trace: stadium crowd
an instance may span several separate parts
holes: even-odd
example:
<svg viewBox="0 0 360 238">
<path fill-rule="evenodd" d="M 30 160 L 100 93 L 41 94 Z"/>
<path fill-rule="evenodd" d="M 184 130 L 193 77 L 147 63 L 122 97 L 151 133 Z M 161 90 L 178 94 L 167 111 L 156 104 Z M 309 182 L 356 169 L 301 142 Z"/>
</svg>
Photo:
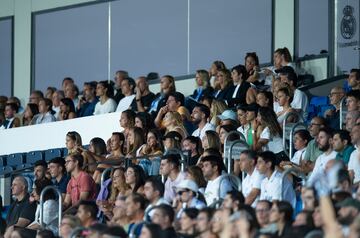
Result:
<svg viewBox="0 0 360 238">
<path fill-rule="evenodd" d="M 37 90 L 32 92 L 27 105 L 22 107 L 19 98 L 0 96 L 0 130 L 64 120 L 113 112 L 122 112 L 119 122 L 124 131 L 114 132 L 107 141 L 95 136 L 85 147 L 80 134 L 75 131 L 69 131 L 65 137 L 67 153 L 64 157 L 55 157 L 48 161 L 40 160 L 35 163 L 33 173 L 34 180 L 31 184 L 23 175 L 13 176 L 11 188 L 12 202 L 0 224 L 0 235 L 6 238 L 29 237 L 70 237 L 78 228 L 82 228 L 75 237 L 139 237 L 143 238 L 180 237 L 242 237 L 270 237 L 360 237 L 360 82 L 360 69 L 352 69 L 347 80 L 347 88 L 340 85 L 331 89 L 326 110 L 314 114 L 306 94 L 299 89 L 298 76 L 287 47 L 274 51 L 274 66 L 260 69 L 258 56 L 253 52 L 246 55 L 244 65 L 240 64 L 228 69 L 222 61 L 214 61 L 209 70 L 197 70 L 195 80 L 196 88 L 192 95 L 186 96 L 176 90 L 175 79 L 170 74 L 160 77 L 160 93 L 150 92 L 147 77 L 131 78 L 127 72 L 122 70 L 116 72 L 114 81 L 84 82 L 81 95 L 74 80 L 69 77 L 63 78 L 61 91 L 49 86 L 45 93 Z M 283 144 L 283 122 L 290 123 L 305 121 L 309 127 L 297 130 L 294 134 L 294 154 L 290 156 Z M 228 147 L 227 141 L 233 141 L 242 138 L 248 147 L 234 158 L 230 174 L 224 163 L 225 151 Z M 49 184 L 54 186 L 61 192 L 61 198 L 51 189 L 44 194 L 43 215 L 40 215 L 40 194 Z M 346 105 L 344 125 L 340 125 L 340 105 L 344 98 Z M 62 218 L 59 225 L 58 203 L 60 198 L 63 202 Z M 291 173 L 283 175 L 289 168 L 293 168 Z M 101 175 L 108 172 L 104 180 Z"/>
</svg>

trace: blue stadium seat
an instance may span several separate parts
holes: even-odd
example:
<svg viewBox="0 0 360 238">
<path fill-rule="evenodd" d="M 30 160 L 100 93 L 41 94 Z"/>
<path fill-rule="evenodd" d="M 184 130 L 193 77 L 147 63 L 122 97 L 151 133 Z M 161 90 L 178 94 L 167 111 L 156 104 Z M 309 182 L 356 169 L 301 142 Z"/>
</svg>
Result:
<svg viewBox="0 0 360 238">
<path fill-rule="evenodd" d="M 0 157 L 0 167 L 8 165 L 6 163 L 6 158 L 8 158 L 4 155 L 3 155 L 1 156 Z"/>
<path fill-rule="evenodd" d="M 50 149 L 46 150 L 44 154 L 45 154 L 44 157 L 45 157 L 45 161 L 47 161 L 47 162 L 56 157 L 62 157 L 62 149 L 58 148 L 54 149 Z"/>
<path fill-rule="evenodd" d="M 313 106 L 318 107 L 324 105 L 328 105 L 329 103 L 329 98 L 325 96 L 316 96 L 312 97 L 310 101 L 310 105 L 315 105 Z"/>
<path fill-rule="evenodd" d="M 14 169 L 21 168 L 22 165 L 25 164 L 25 158 L 23 153 L 14 153 L 16 154 L 12 154 L 8 155 L 7 160 L 7 166 L 10 166 L 14 168 Z"/>
<path fill-rule="evenodd" d="M 11 173 L 13 170 L 14 169 L 10 166 L 1 166 L 0 169 L 0 176 L 2 176 L 6 174 Z"/>
<path fill-rule="evenodd" d="M 334 109 L 335 111 L 335 107 L 332 105 L 323 105 L 319 107 L 318 117 L 319 116 L 324 117 L 325 112 L 329 109 Z"/>
<path fill-rule="evenodd" d="M 43 160 L 44 158 L 43 152 L 41 151 L 31 151 L 33 152 L 28 152 L 26 155 L 26 163 L 29 164 L 33 164 L 37 161 L 39 160 Z"/>
<path fill-rule="evenodd" d="M 68 155 L 68 149 L 66 148 L 62 148 L 63 154 L 64 157 Z"/>
</svg>

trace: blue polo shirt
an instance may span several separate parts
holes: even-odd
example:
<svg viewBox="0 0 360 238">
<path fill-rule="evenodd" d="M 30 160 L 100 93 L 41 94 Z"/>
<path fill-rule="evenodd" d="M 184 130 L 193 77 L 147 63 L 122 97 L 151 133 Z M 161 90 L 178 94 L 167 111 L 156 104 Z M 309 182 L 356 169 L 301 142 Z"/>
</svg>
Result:
<svg viewBox="0 0 360 238">
<path fill-rule="evenodd" d="M 65 173 L 60 180 L 58 183 L 56 179 L 53 180 L 53 182 L 54 186 L 58 188 L 59 189 L 61 193 L 65 193 L 66 194 L 67 185 L 70 179 Z"/>
</svg>

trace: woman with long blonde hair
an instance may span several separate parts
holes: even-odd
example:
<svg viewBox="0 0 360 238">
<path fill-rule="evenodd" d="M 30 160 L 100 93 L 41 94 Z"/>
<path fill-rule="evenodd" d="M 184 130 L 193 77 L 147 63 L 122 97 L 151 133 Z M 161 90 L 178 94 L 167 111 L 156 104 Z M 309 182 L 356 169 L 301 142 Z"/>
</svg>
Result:
<svg viewBox="0 0 360 238">
<path fill-rule="evenodd" d="M 181 115 L 177 112 L 172 112 L 170 111 L 166 113 L 163 119 L 162 126 L 166 129 L 166 133 L 171 131 L 175 131 L 179 133 L 183 137 L 181 138 L 185 138 L 189 135 L 188 134 L 183 124 L 183 120 Z"/>
<path fill-rule="evenodd" d="M 220 120 L 217 116 L 221 114 L 226 110 L 229 109 L 224 101 L 214 100 L 213 101 L 210 110 L 210 117 L 211 119 L 210 123 L 214 125 L 216 127 L 220 124 Z"/>
</svg>

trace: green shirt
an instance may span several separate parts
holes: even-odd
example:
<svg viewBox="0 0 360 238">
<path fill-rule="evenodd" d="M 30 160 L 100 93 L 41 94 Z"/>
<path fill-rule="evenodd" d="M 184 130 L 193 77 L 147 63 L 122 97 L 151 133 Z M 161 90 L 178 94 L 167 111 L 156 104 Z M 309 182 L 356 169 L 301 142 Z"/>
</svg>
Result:
<svg viewBox="0 0 360 238">
<path fill-rule="evenodd" d="M 303 160 L 312 161 L 310 162 L 315 162 L 318 157 L 323 153 L 318 147 L 317 142 L 316 144 L 315 138 L 308 143 L 307 148 L 305 154 L 303 158 Z"/>
<path fill-rule="evenodd" d="M 355 150 L 355 147 L 351 145 L 352 146 L 348 145 L 342 150 L 343 151 L 337 153 L 336 158 L 336 160 L 340 160 L 344 162 L 344 164 L 346 164 L 347 165 L 349 161 L 351 153 Z"/>
</svg>

